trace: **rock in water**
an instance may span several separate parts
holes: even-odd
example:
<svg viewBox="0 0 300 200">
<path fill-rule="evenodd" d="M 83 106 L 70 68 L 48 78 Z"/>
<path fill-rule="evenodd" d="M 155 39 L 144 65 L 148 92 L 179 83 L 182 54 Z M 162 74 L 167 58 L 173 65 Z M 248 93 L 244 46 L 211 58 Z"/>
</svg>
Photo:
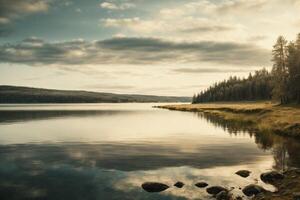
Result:
<svg viewBox="0 0 300 200">
<path fill-rule="evenodd" d="M 241 191 L 247 196 L 251 196 L 256 195 L 265 191 L 266 191 L 263 187 L 253 184 L 247 186 Z"/>
<path fill-rule="evenodd" d="M 208 186 L 209 185 L 205 182 L 199 182 L 194 185 L 200 188 L 204 188 Z"/>
<path fill-rule="evenodd" d="M 300 200 L 300 192 L 296 192 L 298 193 L 293 193 L 293 200 Z"/>
<path fill-rule="evenodd" d="M 251 173 L 250 171 L 246 170 L 240 170 L 236 172 L 236 174 L 244 178 L 248 177 Z"/>
<path fill-rule="evenodd" d="M 263 182 L 268 183 L 273 183 L 279 180 L 282 180 L 284 177 L 285 176 L 281 173 L 274 171 L 270 171 L 272 172 L 268 172 L 261 174 L 261 176 L 260 177 Z"/>
<path fill-rule="evenodd" d="M 244 199 L 240 196 L 238 196 L 234 199 L 237 200 L 242 200 Z"/>
<path fill-rule="evenodd" d="M 178 188 L 182 188 L 184 185 L 184 183 L 179 181 L 175 183 L 174 186 Z"/>
<path fill-rule="evenodd" d="M 207 193 L 214 195 L 215 195 L 223 191 L 229 191 L 225 188 L 220 186 L 212 186 L 206 189 Z"/>
<path fill-rule="evenodd" d="M 169 186 L 165 184 L 156 182 L 146 182 L 142 184 L 142 187 L 145 191 L 150 192 L 161 192 L 169 188 Z"/>
<path fill-rule="evenodd" d="M 231 196 L 228 191 L 223 191 L 219 192 L 216 196 L 216 200 L 230 200 Z"/>
</svg>

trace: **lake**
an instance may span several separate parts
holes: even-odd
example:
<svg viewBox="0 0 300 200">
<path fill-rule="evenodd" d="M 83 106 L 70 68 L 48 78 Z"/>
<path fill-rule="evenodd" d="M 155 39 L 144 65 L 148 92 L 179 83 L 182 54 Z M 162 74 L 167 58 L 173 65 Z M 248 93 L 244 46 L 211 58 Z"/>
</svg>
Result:
<svg viewBox="0 0 300 200">
<path fill-rule="evenodd" d="M 263 184 L 259 179 L 260 173 L 273 169 L 282 170 L 294 167 L 300 167 L 300 143 L 290 139 L 276 136 L 271 133 L 258 133 L 247 129 L 247 125 L 227 122 L 212 116 L 208 116 L 198 113 L 172 111 L 153 108 L 156 104 L 130 103 L 126 104 L 62 104 L 0 105 L 0 200 L 24 199 L 75 200 L 83 199 L 87 200 L 134 199 L 176 200 L 183 199 L 211 199 L 204 189 L 197 188 L 193 185 L 200 181 L 204 181 L 211 185 L 221 185 L 229 188 L 233 187 L 236 195 L 242 194 L 239 188 L 252 183 L 258 183 L 270 190 L 275 190 L 272 186 Z M 141 188 L 141 184 L 148 181 L 162 182 L 172 187 L 162 193 L 148 193 Z M 251 170 L 251 175 L 247 178 L 238 177 L 235 172 L 242 169 Z M 171 186 L 178 181 L 184 182 L 185 186 L 181 189 Z"/>
</svg>

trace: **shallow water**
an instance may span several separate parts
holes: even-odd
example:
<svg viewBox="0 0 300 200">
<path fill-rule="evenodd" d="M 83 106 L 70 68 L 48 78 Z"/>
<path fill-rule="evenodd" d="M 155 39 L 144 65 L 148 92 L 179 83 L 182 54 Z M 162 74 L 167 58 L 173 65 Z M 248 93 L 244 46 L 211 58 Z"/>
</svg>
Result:
<svg viewBox="0 0 300 200">
<path fill-rule="evenodd" d="M 211 199 L 204 189 L 199 189 L 193 185 L 199 181 L 205 181 L 211 185 L 220 185 L 228 187 L 235 187 L 234 194 L 241 194 L 239 188 L 251 183 L 257 183 L 263 185 L 266 189 L 275 190 L 269 185 L 263 184 L 259 179 L 259 173 L 274 169 L 282 170 L 291 167 L 300 167 L 300 143 L 290 139 L 285 139 L 269 133 L 257 133 L 249 131 L 245 124 L 229 123 L 215 117 L 194 113 L 163 110 L 151 107 L 158 104 L 56 104 L 37 105 L 0 105 L 0 200 L 27 199 L 49 199 L 53 200 L 68 199 L 123 199 Z M 181 189 L 172 187 L 163 192 L 154 194 L 145 192 L 140 186 L 145 181 L 156 181 L 172 185 L 179 180 L 187 184 Z M 251 176 L 245 179 L 235 175 L 236 170 L 247 169 L 253 172 Z"/>
</svg>

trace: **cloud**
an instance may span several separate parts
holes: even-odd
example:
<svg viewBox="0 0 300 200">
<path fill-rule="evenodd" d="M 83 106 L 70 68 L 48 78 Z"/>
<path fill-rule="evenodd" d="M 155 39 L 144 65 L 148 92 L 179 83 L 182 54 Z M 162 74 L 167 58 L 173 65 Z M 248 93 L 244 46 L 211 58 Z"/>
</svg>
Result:
<svg viewBox="0 0 300 200">
<path fill-rule="evenodd" d="M 139 25 L 141 22 L 140 18 L 136 17 L 132 18 L 123 18 L 117 19 L 109 18 L 100 20 L 104 23 L 104 25 L 107 27 L 114 27 L 127 26 L 125 27 Z"/>
<path fill-rule="evenodd" d="M 0 24 L 5 24 L 9 23 L 13 20 L 21 17 L 25 15 L 29 15 L 35 13 L 46 12 L 49 8 L 50 1 L 46 0 L 0 0 Z"/>
<path fill-rule="evenodd" d="M 226 69 L 222 68 L 224 69 L 216 68 L 180 68 L 172 70 L 175 72 L 184 73 L 190 73 L 194 74 L 203 73 L 225 73 L 232 72 L 230 73 L 237 72 L 247 72 L 250 70 L 238 69 Z"/>
<path fill-rule="evenodd" d="M 5 63 L 20 63 L 30 65 L 49 65 L 53 64 L 62 65 L 103 64 L 153 64 L 198 63 L 207 62 L 219 64 L 246 65 L 265 65 L 269 64 L 270 56 L 269 51 L 254 45 L 245 43 L 225 42 L 202 41 L 196 42 L 177 42 L 159 39 L 160 38 L 130 38 L 122 37 L 96 41 L 91 42 L 83 40 L 77 40 L 53 43 L 47 42 L 37 38 L 28 38 L 18 43 L 12 44 L 8 43 L 0 46 L 0 62 Z"/>
<path fill-rule="evenodd" d="M 247 39 L 251 42 L 255 42 L 260 41 L 267 39 L 267 36 L 265 35 L 257 35 L 249 37 L 249 39 Z"/>
<path fill-rule="evenodd" d="M 191 27 L 185 28 L 181 30 L 184 33 L 193 33 L 198 32 L 196 33 L 203 32 L 218 32 L 229 31 L 234 30 L 234 27 L 230 26 L 222 25 L 199 25 L 201 26 Z"/>
<path fill-rule="evenodd" d="M 266 0 L 227 0 L 215 3 L 211 1 L 205 0 L 201 1 L 199 1 L 191 2 L 184 5 L 185 9 L 193 10 L 195 11 L 199 9 L 201 9 L 202 12 L 211 13 L 215 12 L 220 14 L 224 14 L 228 13 L 230 14 L 240 12 L 256 11 L 263 8 L 269 2 Z"/>
<path fill-rule="evenodd" d="M 124 10 L 128 9 L 136 7 L 135 6 L 135 4 L 131 3 L 122 3 L 118 4 L 110 2 L 104 2 L 100 4 L 100 7 L 105 9 L 112 10 Z"/>
<path fill-rule="evenodd" d="M 138 17 L 134 17 L 132 18 L 110 18 L 102 19 L 100 20 L 105 27 L 120 28 L 122 28 L 130 30 L 139 33 L 149 33 L 158 32 L 162 31 L 165 32 L 169 30 L 168 26 L 165 22 L 158 20 L 160 21 L 152 20 L 143 20 Z"/>
<path fill-rule="evenodd" d="M 83 88 L 86 88 L 100 90 L 123 90 L 134 89 L 137 87 L 130 85 L 125 85 L 109 84 L 89 84 L 91 85 L 87 85 Z"/>
<path fill-rule="evenodd" d="M 13 21 L 28 15 L 45 12 L 48 11 L 50 4 L 50 0 L 0 0 L 0 37 L 5 37 L 10 35 L 14 32 L 12 27 Z"/>
<path fill-rule="evenodd" d="M 237 30 L 243 28 L 237 24 L 229 24 L 219 20 L 212 20 L 207 18 L 190 16 L 180 17 L 165 17 L 165 10 L 163 16 L 159 16 L 155 18 L 147 19 L 142 19 L 138 17 L 126 18 L 111 18 L 101 19 L 100 21 L 105 27 L 118 28 L 125 30 L 133 31 L 135 33 L 141 34 L 160 33 L 167 36 L 179 34 L 196 34 L 214 33 Z"/>
</svg>

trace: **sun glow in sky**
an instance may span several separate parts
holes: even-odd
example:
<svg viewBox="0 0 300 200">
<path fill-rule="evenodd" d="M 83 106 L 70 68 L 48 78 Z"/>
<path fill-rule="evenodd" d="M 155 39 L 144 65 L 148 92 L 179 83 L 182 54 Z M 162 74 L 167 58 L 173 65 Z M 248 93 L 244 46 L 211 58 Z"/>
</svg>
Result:
<svg viewBox="0 0 300 200">
<path fill-rule="evenodd" d="M 61 89 L 76 89 L 108 92 L 165 95 L 192 95 L 207 87 L 214 82 L 225 79 L 231 75 L 245 76 L 250 72 L 263 67 L 271 67 L 271 52 L 272 46 L 278 36 L 283 35 L 289 40 L 293 40 L 300 31 L 300 0 L 146 0 L 0 0 L 0 84 L 11 85 L 17 85 Z"/>
</svg>

